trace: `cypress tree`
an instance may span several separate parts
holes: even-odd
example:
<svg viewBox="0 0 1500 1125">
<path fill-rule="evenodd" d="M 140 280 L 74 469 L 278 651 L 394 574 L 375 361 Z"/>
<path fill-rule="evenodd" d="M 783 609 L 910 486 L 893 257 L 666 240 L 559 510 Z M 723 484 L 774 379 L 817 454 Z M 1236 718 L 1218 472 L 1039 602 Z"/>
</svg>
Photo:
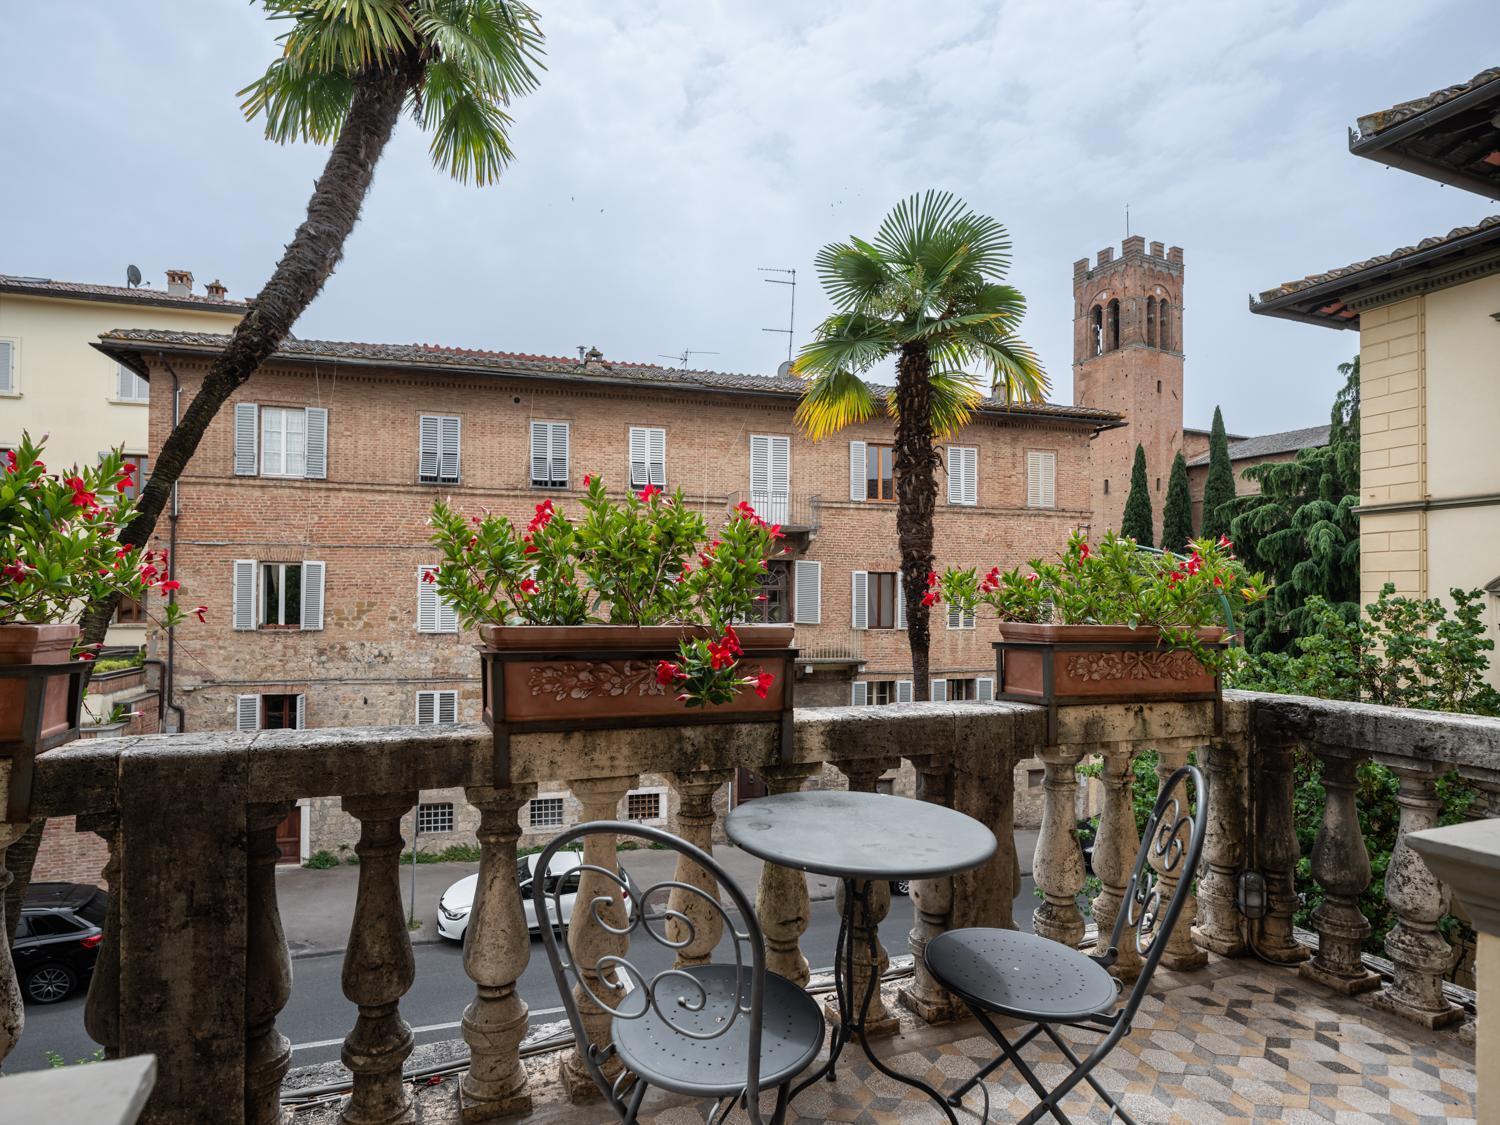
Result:
<svg viewBox="0 0 1500 1125">
<path fill-rule="evenodd" d="M 1164 549 L 1181 553 L 1192 536 L 1192 512 L 1186 461 L 1180 450 L 1174 459 L 1169 479 L 1165 503 L 1161 544 Z"/>
<path fill-rule="evenodd" d="M 1220 408 L 1216 407 L 1212 423 L 1209 452 L 1210 463 L 1204 491 L 1201 537 L 1217 539 L 1228 532 L 1232 513 L 1223 506 L 1234 500 L 1236 492 L 1233 471 L 1229 456 L 1228 442 Z"/>
<path fill-rule="evenodd" d="M 1152 507 L 1147 476 L 1146 458 L 1143 447 L 1138 443 L 1135 455 L 1130 487 L 1125 506 L 1120 531 L 1122 535 L 1133 538 L 1141 546 L 1154 547 Z"/>
</svg>

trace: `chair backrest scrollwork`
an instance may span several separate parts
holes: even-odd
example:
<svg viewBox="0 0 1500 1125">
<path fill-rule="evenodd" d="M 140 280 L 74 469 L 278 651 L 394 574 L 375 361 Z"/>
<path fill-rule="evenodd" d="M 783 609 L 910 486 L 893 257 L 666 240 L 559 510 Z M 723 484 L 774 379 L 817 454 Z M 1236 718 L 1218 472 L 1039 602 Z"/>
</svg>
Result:
<svg viewBox="0 0 1500 1125">
<path fill-rule="evenodd" d="M 751 901 L 711 855 L 668 832 L 638 823 L 602 821 L 577 825 L 554 838 L 538 857 L 532 895 L 543 941 L 580 1054 L 598 1088 L 622 1118 L 627 1116 L 627 1081 L 610 1081 L 602 1070 L 615 1048 L 592 1042 L 580 1016 L 574 987 L 621 1020 L 642 1019 L 653 1013 L 671 1032 L 696 1041 L 725 1036 L 742 1019 L 747 1021 L 747 1103 L 757 1107 L 765 965 L 763 935 Z M 701 901 L 720 920 L 731 939 L 739 995 L 713 1022 L 692 1019 L 704 1010 L 709 997 L 694 974 L 672 967 L 649 974 L 626 954 L 604 954 L 596 960 L 597 993 L 548 919 L 562 919 L 563 880 L 547 880 L 553 857 L 573 843 L 595 835 L 637 839 L 687 856 L 708 873 L 728 898 L 733 912 L 715 894 L 680 880 L 663 880 L 641 890 L 616 870 L 585 862 L 569 870 L 601 877 L 608 891 L 583 898 L 590 881 L 582 878 L 570 925 L 590 925 L 633 942 L 637 935 L 675 953 L 697 941 L 697 922 L 685 911 L 670 905 L 673 891 Z"/>
</svg>

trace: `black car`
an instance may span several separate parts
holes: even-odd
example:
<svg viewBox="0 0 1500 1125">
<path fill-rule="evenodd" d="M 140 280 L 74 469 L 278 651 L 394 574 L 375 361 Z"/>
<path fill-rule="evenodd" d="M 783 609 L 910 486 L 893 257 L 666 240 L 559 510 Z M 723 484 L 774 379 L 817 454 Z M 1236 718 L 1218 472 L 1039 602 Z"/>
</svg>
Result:
<svg viewBox="0 0 1500 1125">
<path fill-rule="evenodd" d="M 98 887 L 67 883 L 39 883 L 30 886 L 21 912 L 11 953 L 24 996 L 35 1003 L 53 1003 L 64 999 L 89 980 L 97 960 L 108 896 Z"/>
</svg>

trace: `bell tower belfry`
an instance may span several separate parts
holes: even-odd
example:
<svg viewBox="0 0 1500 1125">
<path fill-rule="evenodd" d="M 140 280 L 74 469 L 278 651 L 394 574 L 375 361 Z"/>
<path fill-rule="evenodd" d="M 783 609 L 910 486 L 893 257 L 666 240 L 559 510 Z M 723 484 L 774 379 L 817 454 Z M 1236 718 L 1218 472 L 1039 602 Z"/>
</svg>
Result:
<svg viewBox="0 0 1500 1125">
<path fill-rule="evenodd" d="M 1111 410 L 1126 416 L 1127 426 L 1099 433 L 1093 441 L 1094 488 L 1092 535 L 1120 527 L 1137 443 L 1145 449 L 1155 535 L 1160 536 L 1166 485 L 1173 459 L 1183 442 L 1183 250 L 1175 246 L 1165 250 L 1161 242 L 1148 243 L 1139 235 L 1125 238 L 1118 258 L 1112 247 L 1100 250 L 1092 267 L 1087 257 L 1074 262 L 1074 404 Z"/>
</svg>

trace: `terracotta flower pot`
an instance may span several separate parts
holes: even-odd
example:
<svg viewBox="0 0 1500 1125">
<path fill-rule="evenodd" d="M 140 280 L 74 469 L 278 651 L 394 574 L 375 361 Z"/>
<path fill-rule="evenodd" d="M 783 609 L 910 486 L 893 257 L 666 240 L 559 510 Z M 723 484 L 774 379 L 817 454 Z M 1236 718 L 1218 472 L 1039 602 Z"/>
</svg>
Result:
<svg viewBox="0 0 1500 1125">
<path fill-rule="evenodd" d="M 485 677 L 485 722 L 493 727 L 496 721 L 512 724 L 544 723 L 556 729 L 586 725 L 599 726 L 607 721 L 664 720 L 684 723 L 718 721 L 738 716 L 771 718 L 790 708 L 794 626 L 747 624 L 735 626 L 745 652 L 739 666 L 747 677 L 766 670 L 776 676 L 764 700 L 747 688 L 727 704 L 691 709 L 676 699 L 677 691 L 655 681 L 658 660 L 676 660 L 680 639 L 710 636 L 702 627 L 582 625 L 578 626 L 480 626 L 485 664 L 503 669 L 497 685 L 493 674 Z"/>
<path fill-rule="evenodd" d="M 994 645 L 997 652 L 997 698 L 1056 706 L 1100 703 L 1216 700 L 1219 696 L 1219 677 L 1188 650 L 1167 645 L 1156 627 L 1131 628 L 1122 626 L 1052 625 L 1005 622 L 1000 625 L 1001 640 Z M 1196 630 L 1201 643 L 1220 647 L 1225 629 L 1215 627 Z"/>
<path fill-rule="evenodd" d="M 0 676 L 0 743 L 28 740 L 41 744 L 66 733 L 70 726 L 76 726 L 76 713 L 70 715 L 70 676 L 63 674 L 46 677 L 40 728 L 28 738 L 23 726 L 28 677 L 8 675 Z M 71 651 L 81 632 L 77 624 L 0 624 L 0 667 L 69 665 Z"/>
</svg>

